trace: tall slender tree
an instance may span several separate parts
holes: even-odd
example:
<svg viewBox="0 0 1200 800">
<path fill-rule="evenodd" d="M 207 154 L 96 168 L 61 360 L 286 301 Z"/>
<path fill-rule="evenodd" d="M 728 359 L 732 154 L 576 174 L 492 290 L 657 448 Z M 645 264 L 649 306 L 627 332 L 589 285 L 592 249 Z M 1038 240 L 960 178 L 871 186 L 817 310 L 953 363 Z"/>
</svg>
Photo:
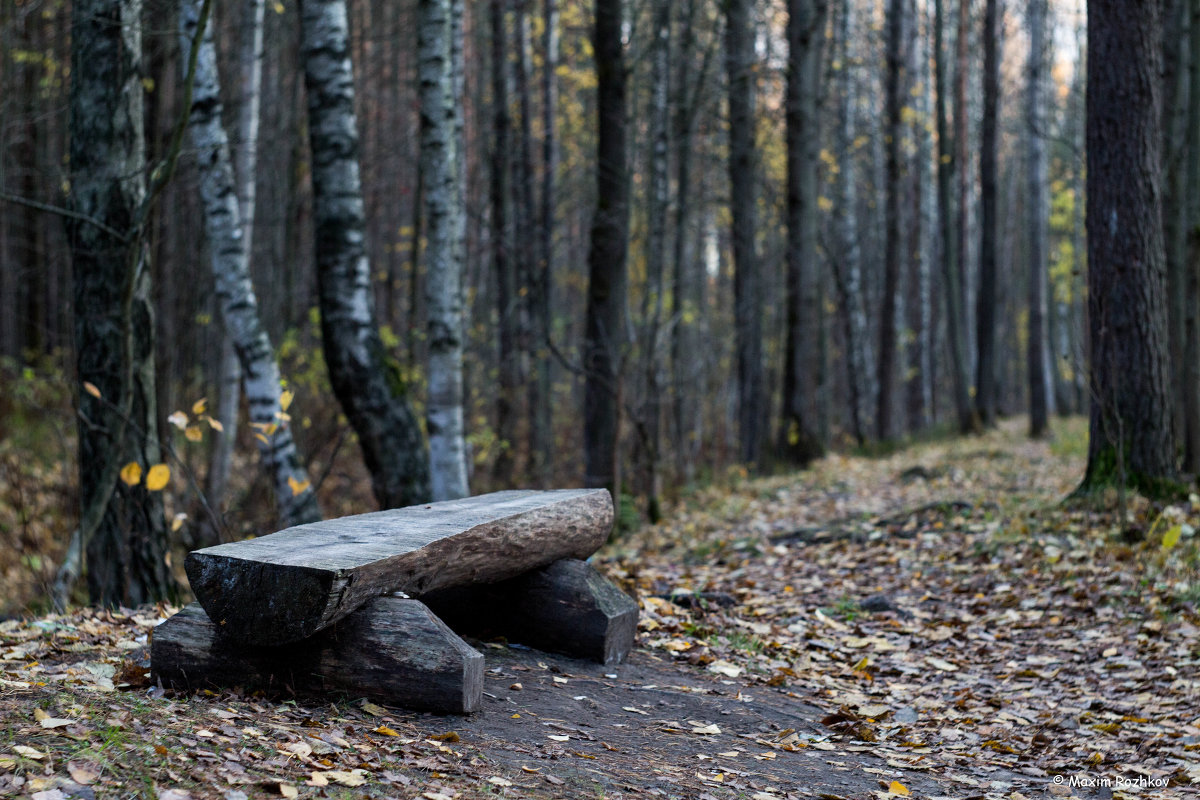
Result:
<svg viewBox="0 0 1200 800">
<path fill-rule="evenodd" d="M 1187 193 L 1186 216 L 1188 233 L 1185 265 L 1180 287 L 1183 297 L 1183 364 L 1179 378 L 1183 385 L 1183 417 L 1184 469 L 1194 474 L 1200 474 L 1200 189 L 1200 145 L 1195 135 L 1200 128 L 1200 0 L 1189 0 L 1189 73 L 1186 130 L 1192 133 L 1187 146 L 1186 169 Z"/>
<path fill-rule="evenodd" d="M 359 439 L 377 502 L 386 509 L 429 501 L 431 495 L 429 457 L 398 362 L 383 347 L 374 313 L 369 264 L 365 248 L 365 216 L 358 159 L 358 138 L 345 0 L 301 0 L 301 50 L 307 94 L 309 139 L 312 154 L 313 208 L 321 322 L 324 351 L 333 389 Z"/>
<path fill-rule="evenodd" d="M 994 426 L 996 415 L 996 348 L 997 272 L 997 200 L 998 122 L 997 111 L 1000 91 L 999 60 L 998 0 L 985 0 L 983 36 L 984 65 L 983 76 L 983 114 L 981 132 L 980 173 L 981 210 L 979 288 L 977 296 L 976 316 L 977 334 L 976 414 L 984 426 Z"/>
<path fill-rule="evenodd" d="M 1081 491 L 1120 481 L 1155 493 L 1176 474 L 1168 377 L 1164 251 L 1161 221 L 1161 23 L 1158 3 L 1132 5 L 1120 0 L 1088 0 L 1087 101 L 1088 306 L 1090 333 L 1090 377 L 1091 401 L 1088 464 Z"/>
<path fill-rule="evenodd" d="M 627 302 L 628 194 L 626 72 L 622 33 L 622 0 L 596 0 L 592 40 L 598 81 L 597 204 L 590 234 L 584 352 L 585 387 L 584 413 L 585 486 L 607 488 L 618 498 L 621 386 L 620 368 L 625 348 L 625 307 Z"/>
<path fill-rule="evenodd" d="M 734 272 L 735 339 L 738 385 L 738 430 L 741 461 L 753 467 L 760 465 L 765 434 L 764 424 L 767 407 L 764 376 L 762 331 L 763 280 L 757 247 L 756 178 L 757 162 L 755 100 L 754 0 L 729 0 L 726 4 L 726 49 L 725 56 L 728 86 L 730 156 L 729 161 Z"/>
<path fill-rule="evenodd" d="M 885 214 L 886 236 L 884 258 L 884 282 L 882 300 L 883 305 L 880 317 L 877 409 L 876 414 L 877 438 L 887 441 L 896 435 L 893 419 L 897 385 L 898 305 L 902 250 L 900 224 L 901 138 L 902 103 L 901 92 L 901 74 L 903 67 L 901 44 L 905 10 L 903 0 L 888 0 L 885 27 L 886 47 L 885 104 Z"/>
<path fill-rule="evenodd" d="M 819 86 L 827 4 L 822 0 L 789 0 L 787 33 L 789 48 L 786 100 L 787 144 L 787 225 L 788 230 L 785 363 L 783 391 L 784 403 L 779 449 L 791 462 L 802 465 L 821 455 L 824 447 L 817 430 L 817 357 L 820 334 L 820 272 L 817 258 L 818 214 Z"/>
<path fill-rule="evenodd" d="M 1027 72 L 1027 110 L 1028 138 L 1027 201 L 1029 241 L 1029 262 L 1028 291 L 1029 325 L 1027 340 L 1027 357 L 1030 405 L 1030 436 L 1039 437 L 1048 434 L 1048 421 L 1051 399 L 1047 360 L 1047 312 L 1046 287 L 1048 276 L 1048 202 L 1047 197 L 1043 75 L 1046 40 L 1046 0 L 1030 0 L 1028 4 L 1028 22 L 1030 34 L 1030 48 Z"/>
<path fill-rule="evenodd" d="M 244 377 L 251 424 L 255 429 L 260 456 L 275 494 L 277 511 L 281 525 L 290 526 L 320 519 L 316 496 L 303 469 L 281 399 L 280 373 L 272 345 L 258 313 L 258 301 L 250 276 L 250 256 L 227 136 L 222 123 L 223 112 L 212 28 L 208 26 L 199 40 L 193 88 L 194 107 L 189 122 L 189 134 L 199 173 L 199 188 L 204 207 L 204 221 L 216 291 L 221 305 L 224 333 L 232 343 L 240 365 L 237 374 Z M 191 43 L 196 37 L 203 0 L 184 0 L 180 14 L 181 53 L 190 61 Z M 232 438 L 235 429 L 231 427 L 221 434 Z"/>
<path fill-rule="evenodd" d="M 454 57 L 462 50 L 453 46 L 453 38 L 462 28 L 454 23 L 451 0 L 420 0 L 418 5 L 421 161 L 426 183 L 424 196 L 427 231 L 426 259 L 427 263 L 426 297 L 429 357 L 428 370 L 429 380 L 426 425 L 429 437 L 432 498 L 436 501 L 464 497 L 469 493 L 464 432 L 463 391 L 463 327 L 462 258 L 465 252 L 461 238 L 464 232 L 460 180 L 457 120 L 461 105 L 458 74 L 463 67 Z"/>
</svg>

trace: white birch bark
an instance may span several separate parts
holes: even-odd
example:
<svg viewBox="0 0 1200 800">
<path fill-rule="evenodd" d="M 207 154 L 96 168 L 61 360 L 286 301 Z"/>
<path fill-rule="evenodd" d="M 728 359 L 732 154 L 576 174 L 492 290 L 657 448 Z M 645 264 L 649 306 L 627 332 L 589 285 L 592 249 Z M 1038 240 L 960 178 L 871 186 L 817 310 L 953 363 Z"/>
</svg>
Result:
<svg viewBox="0 0 1200 800">
<path fill-rule="evenodd" d="M 315 494 L 300 463 L 292 433 L 281 408 L 280 375 L 271 344 L 259 317 L 257 300 L 249 275 L 249 258 L 235 184 L 227 136 L 222 124 L 215 49 L 210 28 L 204 34 L 198 54 L 189 135 L 199 168 L 201 194 L 213 273 L 224 323 L 240 359 L 250 417 L 263 464 L 272 479 L 280 522 L 286 527 L 320 518 Z M 201 0 L 183 0 L 180 18 L 181 44 L 186 62 L 202 4 Z"/>
<path fill-rule="evenodd" d="M 429 383 L 426 418 L 430 449 L 430 471 L 432 496 L 435 501 L 459 498 L 469 494 L 465 452 L 463 410 L 462 273 L 463 195 L 459 188 L 458 108 L 462 98 L 456 77 L 461 67 L 454 62 L 454 54 L 462 50 L 451 45 L 458 26 L 453 24 L 450 0 L 419 0 L 418 33 L 420 104 L 420 155 L 425 182 L 424 200 L 427 231 L 427 269 L 426 292 L 429 353 L 428 373 Z"/>
</svg>

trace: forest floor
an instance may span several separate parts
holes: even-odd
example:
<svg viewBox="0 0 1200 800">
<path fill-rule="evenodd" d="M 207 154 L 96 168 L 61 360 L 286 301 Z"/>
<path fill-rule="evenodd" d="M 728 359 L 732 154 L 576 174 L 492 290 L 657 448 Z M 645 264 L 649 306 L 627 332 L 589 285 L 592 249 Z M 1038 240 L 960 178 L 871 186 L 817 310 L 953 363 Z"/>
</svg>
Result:
<svg viewBox="0 0 1200 800">
<path fill-rule="evenodd" d="M 237 693 L 166 694 L 145 680 L 145 642 L 169 608 L 77 613 L 0 622 L 0 796 L 244 800 L 249 797 L 546 798 L 883 798 L 1180 797 L 1200 788 L 1200 561 L 1194 529 L 1200 528 L 1200 497 L 1168 508 L 1130 497 L 1127 522 L 1117 524 L 1114 497 L 1087 511 L 1061 505 L 1082 474 L 1086 437 L 1083 422 L 1057 424 L 1054 442 L 1029 442 L 1018 420 L 982 437 L 918 445 L 882 458 L 830 456 L 804 472 L 700 492 L 681 503 L 666 522 L 621 539 L 596 558 L 599 568 L 640 598 L 642 613 L 637 649 L 626 664 L 608 668 L 496 642 L 477 642 L 487 661 L 484 707 L 469 718 L 418 714 L 349 699 L 263 698 Z"/>
</svg>

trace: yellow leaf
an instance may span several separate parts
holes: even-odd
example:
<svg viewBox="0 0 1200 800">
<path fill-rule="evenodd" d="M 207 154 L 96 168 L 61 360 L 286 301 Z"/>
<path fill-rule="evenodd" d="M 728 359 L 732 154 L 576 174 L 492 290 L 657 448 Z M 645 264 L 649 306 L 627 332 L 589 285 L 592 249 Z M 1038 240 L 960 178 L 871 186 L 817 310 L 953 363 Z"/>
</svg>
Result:
<svg viewBox="0 0 1200 800">
<path fill-rule="evenodd" d="M 375 732 L 383 735 L 397 737 L 395 736 L 399 736 L 398 732 L 386 726 L 380 726 L 373 730 Z"/>
<path fill-rule="evenodd" d="M 141 466 L 136 462 L 130 462 L 122 468 L 120 475 L 121 479 L 129 486 L 135 486 L 139 484 L 141 480 L 142 470 Z"/>
<path fill-rule="evenodd" d="M 288 478 L 288 484 L 292 492 L 293 496 L 297 496 L 307 490 L 311 484 L 309 480 L 299 481 L 290 475 Z"/>
<path fill-rule="evenodd" d="M 195 402 L 192 407 L 192 413 L 197 416 L 206 412 L 206 398 L 202 398 Z"/>
<path fill-rule="evenodd" d="M 199 426 L 191 425 L 184 430 L 185 437 L 192 442 L 200 442 L 203 438 L 203 433 Z"/>
<path fill-rule="evenodd" d="M 898 781 L 892 781 L 889 786 L 889 794 L 903 796 L 910 796 L 910 790 Z"/>
<path fill-rule="evenodd" d="M 276 14 L 283 14 L 285 9 L 284 5 L 280 2 L 277 1 L 273 3 L 273 9 Z"/>
<path fill-rule="evenodd" d="M 183 412 L 177 410 L 167 417 L 167 421 L 182 431 L 188 427 L 188 416 Z"/>
<path fill-rule="evenodd" d="M 94 384 L 85 381 L 82 386 L 86 392 L 99 400 L 101 397 L 101 392 Z"/>
<path fill-rule="evenodd" d="M 267 436 L 261 433 L 255 433 L 255 438 L 259 440 L 264 444 L 268 444 L 269 446 L 270 441 Z"/>
<path fill-rule="evenodd" d="M 160 491 L 167 485 L 170 479 L 170 468 L 165 464 L 156 464 L 149 469 L 146 476 L 146 488 L 150 491 Z"/>
<path fill-rule="evenodd" d="M 1162 543 L 1162 547 L 1164 550 L 1173 548 L 1180 540 L 1182 531 L 1182 524 L 1176 524 L 1166 531 L 1163 536 Z"/>
<path fill-rule="evenodd" d="M 286 412 L 290 406 L 294 398 L 294 392 L 290 390 L 284 390 L 280 396 L 280 404 L 281 410 Z"/>
<path fill-rule="evenodd" d="M 203 417 L 203 418 L 214 431 L 223 432 L 224 428 L 221 422 L 207 415 Z"/>
<path fill-rule="evenodd" d="M 188 514 L 180 512 L 174 515 L 171 525 L 172 532 L 178 532 L 188 518 Z"/>
</svg>

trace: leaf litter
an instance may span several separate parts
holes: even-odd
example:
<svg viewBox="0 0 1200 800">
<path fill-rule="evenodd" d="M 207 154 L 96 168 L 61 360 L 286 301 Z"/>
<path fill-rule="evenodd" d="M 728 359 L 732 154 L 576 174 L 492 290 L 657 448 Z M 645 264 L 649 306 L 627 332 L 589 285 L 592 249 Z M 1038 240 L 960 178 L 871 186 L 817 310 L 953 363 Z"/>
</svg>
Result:
<svg viewBox="0 0 1200 800">
<path fill-rule="evenodd" d="M 1014 422 L 980 438 L 922 445 L 881 459 L 830 456 L 801 474 L 741 482 L 731 490 L 708 489 L 682 502 L 666 523 L 644 529 L 602 552 L 599 567 L 641 600 L 638 649 L 626 665 L 604 667 L 505 646 L 486 649 L 485 710 L 467 719 L 422 715 L 351 699 L 247 695 L 234 689 L 175 696 L 149 684 L 145 652 L 153 627 L 176 609 L 90 610 L 0 623 L 0 715 L 10 735 L 0 742 L 0 796 L 211 798 L 364 796 L 417 798 L 530 797 L 970 797 L 1019 799 L 1030 796 L 1177 797 L 1200 786 L 1200 560 L 1194 531 L 1200 526 L 1200 497 L 1166 507 L 1131 497 L 1130 519 L 1118 521 L 1111 506 L 1073 508 L 1059 504 L 1083 471 L 1080 450 L 1026 441 Z M 583 694 L 555 690 L 566 682 Z M 1127 544 L 1132 529 L 1145 540 Z"/>
</svg>

